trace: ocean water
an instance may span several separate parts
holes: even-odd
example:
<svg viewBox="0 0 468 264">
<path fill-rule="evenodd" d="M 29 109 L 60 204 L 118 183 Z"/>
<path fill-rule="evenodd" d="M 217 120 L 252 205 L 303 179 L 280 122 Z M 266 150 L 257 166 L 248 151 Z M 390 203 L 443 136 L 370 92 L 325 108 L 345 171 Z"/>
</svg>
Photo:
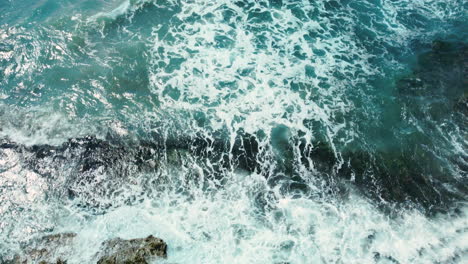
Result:
<svg viewBox="0 0 468 264">
<path fill-rule="evenodd" d="M 0 0 L 0 262 L 7 262 L 31 240 L 49 234 L 76 232 L 76 240 L 62 250 L 69 263 L 96 263 L 95 255 L 103 241 L 116 237 L 133 238 L 155 235 L 168 243 L 168 258 L 160 263 L 466 263 L 468 247 L 468 129 L 468 4 L 461 0 L 240 0 Z"/>
</svg>

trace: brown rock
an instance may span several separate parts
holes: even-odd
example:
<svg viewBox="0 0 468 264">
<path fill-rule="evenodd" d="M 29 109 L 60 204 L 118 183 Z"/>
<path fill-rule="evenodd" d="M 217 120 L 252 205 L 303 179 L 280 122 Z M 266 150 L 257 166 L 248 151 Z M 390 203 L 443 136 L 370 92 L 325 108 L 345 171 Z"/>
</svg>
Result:
<svg viewBox="0 0 468 264">
<path fill-rule="evenodd" d="M 162 240 L 151 235 L 145 238 L 141 238 L 126 240 L 119 238 L 108 240 L 102 243 L 101 247 L 96 257 L 98 264 L 146 264 L 151 260 L 157 257 L 167 258 L 167 244 Z M 27 264 L 31 263 L 48 264 L 67 264 L 65 257 L 69 256 L 65 253 L 73 249 L 72 242 L 76 235 L 75 233 L 62 233 L 60 234 L 48 235 L 34 241 L 24 249 L 21 255 L 16 255 L 13 260 L 6 261 L 6 264 Z"/>
<path fill-rule="evenodd" d="M 134 239 L 126 240 L 119 238 L 109 240 L 103 243 L 100 250 L 98 264 L 147 264 L 147 261 L 156 257 L 167 258 L 167 246 L 164 241 L 151 235 L 146 238 L 140 239 Z"/>
</svg>

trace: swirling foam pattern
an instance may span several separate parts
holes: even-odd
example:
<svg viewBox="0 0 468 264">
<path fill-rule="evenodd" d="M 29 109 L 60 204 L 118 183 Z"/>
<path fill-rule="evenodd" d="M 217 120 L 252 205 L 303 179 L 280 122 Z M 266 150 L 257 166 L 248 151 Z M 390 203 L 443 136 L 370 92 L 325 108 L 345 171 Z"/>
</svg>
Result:
<svg viewBox="0 0 468 264">
<path fill-rule="evenodd" d="M 468 57 L 466 3 L 458 0 L 317 0 L 205 0 L 77 0 L 5 0 L 0 5 L 0 261 L 10 259 L 26 241 L 49 233 L 77 232 L 68 263 L 92 263 L 101 241 L 119 236 L 125 238 L 142 237 L 151 234 L 163 238 L 169 246 L 167 263 L 464 263 L 468 261 L 466 185 L 468 163 L 466 74 Z"/>
</svg>

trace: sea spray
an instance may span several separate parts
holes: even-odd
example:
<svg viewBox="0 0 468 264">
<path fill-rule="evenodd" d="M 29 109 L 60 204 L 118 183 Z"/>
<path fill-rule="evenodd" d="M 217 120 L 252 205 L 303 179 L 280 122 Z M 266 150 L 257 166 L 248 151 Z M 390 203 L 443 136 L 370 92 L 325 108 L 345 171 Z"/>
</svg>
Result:
<svg viewBox="0 0 468 264">
<path fill-rule="evenodd" d="M 0 47 L 0 256 L 7 260 L 27 242 L 50 233 L 77 232 L 68 263 L 93 263 L 100 244 L 107 239 L 155 236 L 163 238 L 169 247 L 167 263 L 392 263 L 465 263 L 466 239 L 466 137 L 463 80 L 466 29 L 465 5 L 459 1 L 159 1 L 40 1 L 33 6 L 27 1 L 11 1 L 1 5 Z"/>
</svg>

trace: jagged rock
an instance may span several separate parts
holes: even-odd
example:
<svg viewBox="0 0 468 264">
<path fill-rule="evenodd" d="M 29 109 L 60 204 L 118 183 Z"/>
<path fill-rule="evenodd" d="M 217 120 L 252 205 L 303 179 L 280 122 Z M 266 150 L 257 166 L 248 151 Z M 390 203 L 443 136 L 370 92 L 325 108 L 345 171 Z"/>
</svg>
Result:
<svg viewBox="0 0 468 264">
<path fill-rule="evenodd" d="M 146 238 L 125 240 L 120 238 L 111 239 L 103 243 L 101 247 L 101 251 L 98 255 L 98 264 L 146 264 L 151 259 L 156 257 L 167 258 L 167 246 L 164 241 L 151 235 Z"/>
<path fill-rule="evenodd" d="M 151 235 L 145 238 L 141 238 L 125 240 L 126 239 L 116 238 L 103 242 L 99 251 L 95 256 L 98 264 L 145 264 L 158 257 L 163 258 L 167 258 L 167 244 L 162 240 Z M 10 264 L 28 264 L 32 263 L 47 264 L 67 264 L 67 258 L 73 250 L 72 243 L 77 234 L 73 233 L 59 233 L 61 234 L 48 235 L 34 241 L 27 245 L 21 254 L 16 255 L 12 260 L 7 260 L 1 263 Z"/>
</svg>

